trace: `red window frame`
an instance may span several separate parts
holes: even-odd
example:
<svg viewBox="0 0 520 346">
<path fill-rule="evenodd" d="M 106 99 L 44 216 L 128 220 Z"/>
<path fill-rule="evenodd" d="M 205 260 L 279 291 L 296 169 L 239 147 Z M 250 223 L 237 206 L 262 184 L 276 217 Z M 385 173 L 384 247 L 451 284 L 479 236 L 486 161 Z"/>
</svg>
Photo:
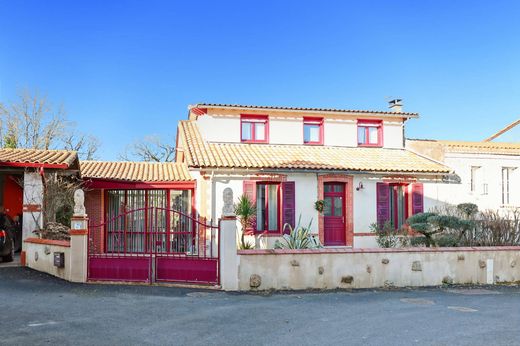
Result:
<svg viewBox="0 0 520 346">
<path fill-rule="evenodd" d="M 403 226 L 410 215 L 410 209 L 412 208 L 412 204 L 411 195 L 409 191 L 411 185 L 404 183 L 390 183 L 389 186 L 391 189 L 391 194 L 390 198 L 392 198 L 393 202 L 394 209 L 392 215 L 390 215 L 390 220 L 394 226 L 395 230 L 399 228 L 397 224 L 398 218 L 398 196 L 397 187 L 400 186 L 403 188 L 403 205 L 404 215 Z"/>
<path fill-rule="evenodd" d="M 304 117 L 303 122 L 303 143 L 306 145 L 323 145 L 324 141 L 324 135 L 323 118 L 309 117 Z M 319 140 L 317 141 L 310 141 L 306 142 L 305 139 L 305 125 L 318 125 L 319 127 Z"/>
<path fill-rule="evenodd" d="M 240 121 L 240 136 L 241 142 L 246 143 L 269 143 L 269 117 L 266 115 L 252 115 L 242 114 Z M 258 140 L 256 134 L 256 129 L 254 123 L 264 122 L 264 140 Z M 251 134 L 252 140 L 243 140 L 243 124 L 248 123 L 252 124 L 251 127 Z"/>
<path fill-rule="evenodd" d="M 378 120 L 368 119 L 370 120 L 362 119 L 357 120 L 357 140 L 358 146 L 369 147 L 383 147 L 383 120 Z M 369 143 L 369 128 L 376 127 L 378 132 L 378 143 Z M 360 127 L 365 127 L 365 142 L 360 144 L 359 132 Z"/>
<path fill-rule="evenodd" d="M 281 182 L 261 181 L 257 181 L 255 185 L 255 196 L 258 196 L 258 185 L 265 185 L 266 191 L 266 197 L 264 206 L 265 208 L 265 214 L 264 219 L 263 230 L 258 230 L 258 224 L 255 224 L 255 233 L 282 233 L 281 226 L 282 211 L 281 188 Z M 269 206 L 267 194 L 267 185 L 276 185 L 277 187 L 276 191 L 277 195 L 277 203 L 278 207 L 277 214 L 277 229 L 273 230 L 268 229 L 268 224 Z M 255 204 L 258 202 L 255 200 Z"/>
</svg>

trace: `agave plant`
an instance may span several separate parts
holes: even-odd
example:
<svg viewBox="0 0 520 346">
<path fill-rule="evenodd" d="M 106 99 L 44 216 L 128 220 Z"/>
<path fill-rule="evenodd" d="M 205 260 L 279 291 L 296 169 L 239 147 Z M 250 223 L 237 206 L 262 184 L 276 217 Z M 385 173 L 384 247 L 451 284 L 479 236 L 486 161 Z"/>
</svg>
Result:
<svg viewBox="0 0 520 346">
<path fill-rule="evenodd" d="M 256 216 L 256 205 L 249 199 L 247 195 L 242 195 L 239 199 L 235 206 L 235 213 L 237 216 L 241 225 L 241 231 L 240 240 L 238 244 L 239 249 L 251 249 L 255 246 L 253 243 L 245 240 L 245 234 L 248 228 L 252 227 L 254 221 Z"/>
<path fill-rule="evenodd" d="M 289 233 L 283 235 L 283 242 L 277 240 L 275 244 L 275 248 L 284 249 L 304 249 L 321 248 L 322 246 L 318 238 L 314 235 L 310 233 L 312 218 L 307 227 L 301 227 L 301 214 L 297 224 L 294 228 L 291 225 L 286 223 L 284 226 L 284 231 L 288 229 Z"/>
</svg>

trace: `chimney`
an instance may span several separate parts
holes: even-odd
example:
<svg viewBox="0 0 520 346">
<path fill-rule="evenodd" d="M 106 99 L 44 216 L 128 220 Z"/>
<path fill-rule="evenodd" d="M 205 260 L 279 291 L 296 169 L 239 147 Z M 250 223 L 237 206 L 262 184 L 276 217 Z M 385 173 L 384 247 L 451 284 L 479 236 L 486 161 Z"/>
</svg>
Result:
<svg viewBox="0 0 520 346">
<path fill-rule="evenodd" d="M 402 112 L 402 99 L 394 99 L 387 102 L 389 103 L 389 107 L 392 111 L 393 112 Z"/>
</svg>

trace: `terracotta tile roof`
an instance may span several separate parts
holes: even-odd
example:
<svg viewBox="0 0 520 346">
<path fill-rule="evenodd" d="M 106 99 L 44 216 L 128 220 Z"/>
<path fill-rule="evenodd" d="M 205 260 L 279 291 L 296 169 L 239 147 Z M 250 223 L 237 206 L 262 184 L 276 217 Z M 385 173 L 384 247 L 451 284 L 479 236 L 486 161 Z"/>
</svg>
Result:
<svg viewBox="0 0 520 346">
<path fill-rule="evenodd" d="M 0 151 L 0 165 L 17 164 L 21 166 L 27 165 L 28 166 L 36 166 L 40 165 L 45 166 L 57 166 L 55 168 L 78 168 L 78 157 L 76 151 L 54 150 L 22 149 L 14 149 L 2 148 Z"/>
<path fill-rule="evenodd" d="M 520 143 L 488 142 L 451 141 L 445 140 L 427 140 L 411 139 L 406 141 L 420 143 L 424 145 L 430 143 L 434 146 L 439 145 L 443 147 L 448 152 L 474 153 L 479 154 L 489 154 L 512 155 L 520 156 Z"/>
<path fill-rule="evenodd" d="M 91 178 L 126 181 L 147 182 L 164 182 L 187 181 L 192 181 L 193 179 L 190 174 L 186 165 L 181 163 L 131 162 L 117 162 L 95 161 L 81 161 L 80 165 L 82 178 Z"/>
<path fill-rule="evenodd" d="M 210 107 L 221 108 L 242 108 L 247 109 L 270 110 L 278 110 L 301 111 L 320 112 L 343 113 L 350 113 L 373 114 L 382 114 L 392 116 L 409 117 L 414 118 L 418 117 L 418 113 L 406 112 L 379 111 L 363 110 L 340 109 L 330 108 L 316 108 L 296 107 L 274 106 L 243 105 L 237 104 L 227 104 L 205 103 L 200 103 L 189 107 L 194 108 L 206 108 Z"/>
<path fill-rule="evenodd" d="M 180 121 L 179 128 L 181 141 L 187 164 L 191 167 L 238 168 L 285 169 L 340 170 L 375 172 L 385 172 L 450 173 L 450 168 L 406 150 L 400 149 L 338 147 L 322 146 L 249 144 L 235 143 L 207 143 L 202 138 L 195 121 Z"/>
</svg>

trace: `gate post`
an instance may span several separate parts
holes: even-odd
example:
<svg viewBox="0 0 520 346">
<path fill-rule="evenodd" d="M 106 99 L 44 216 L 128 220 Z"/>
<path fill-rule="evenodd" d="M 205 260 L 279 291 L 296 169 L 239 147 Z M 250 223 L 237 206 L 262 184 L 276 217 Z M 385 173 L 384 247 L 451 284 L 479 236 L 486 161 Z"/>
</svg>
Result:
<svg viewBox="0 0 520 346">
<path fill-rule="evenodd" d="M 219 266 L 220 270 L 220 280 L 222 289 L 228 291 L 234 291 L 238 290 L 238 274 L 239 258 L 237 252 L 237 238 L 236 240 L 237 231 L 236 216 L 233 209 L 233 193 L 230 188 L 226 188 L 223 193 L 224 205 L 221 219 L 219 220 L 220 252 L 220 262 Z"/>
<path fill-rule="evenodd" d="M 70 281 L 75 282 L 87 282 L 88 250 L 88 218 L 85 211 L 84 202 L 84 192 L 79 189 L 75 191 L 74 198 L 75 205 L 74 208 L 74 214 L 71 220 L 70 241 L 70 261 L 69 265 L 70 275 Z"/>
</svg>

